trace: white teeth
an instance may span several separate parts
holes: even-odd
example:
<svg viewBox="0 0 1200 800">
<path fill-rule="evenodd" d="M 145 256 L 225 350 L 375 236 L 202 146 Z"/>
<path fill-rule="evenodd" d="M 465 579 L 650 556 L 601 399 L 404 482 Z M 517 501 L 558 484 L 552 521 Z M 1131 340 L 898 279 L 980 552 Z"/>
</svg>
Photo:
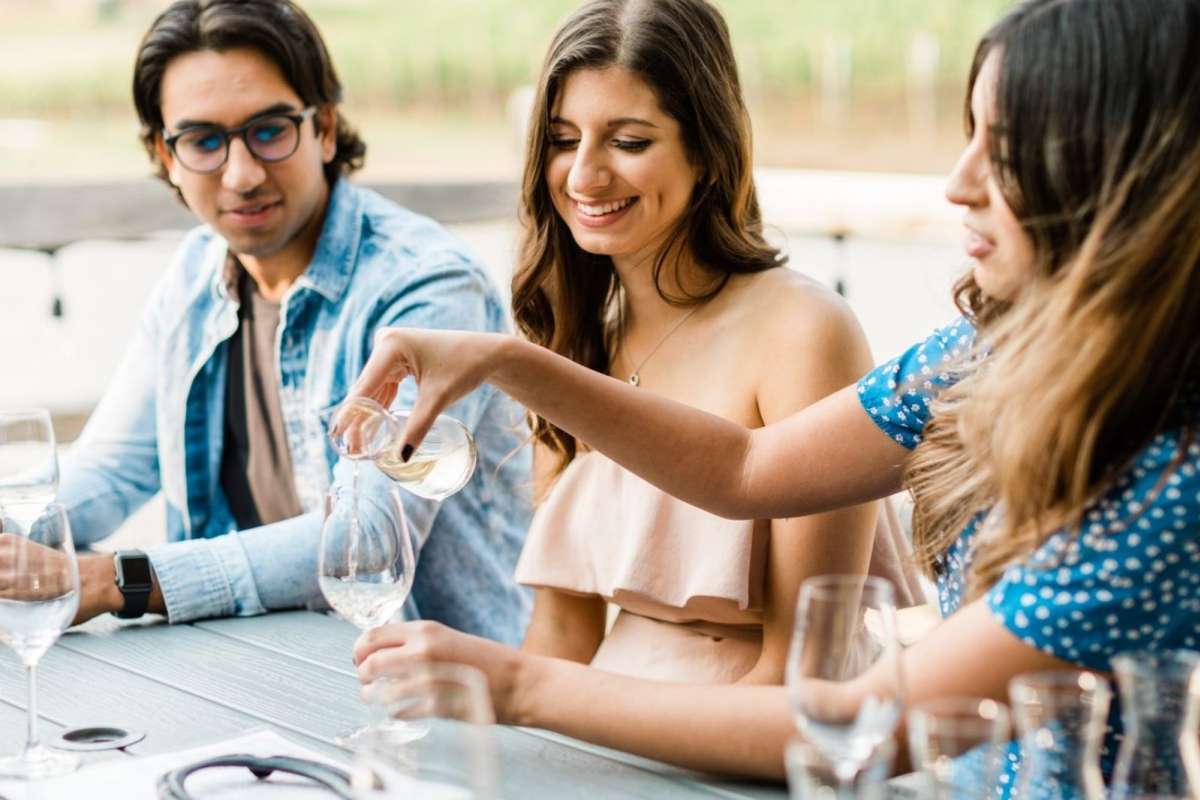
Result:
<svg viewBox="0 0 1200 800">
<path fill-rule="evenodd" d="M 590 205 L 579 202 L 578 207 L 582 213 L 588 216 L 597 217 L 613 213 L 626 207 L 632 203 L 635 198 L 625 198 L 627 199 L 602 205 Z"/>
</svg>

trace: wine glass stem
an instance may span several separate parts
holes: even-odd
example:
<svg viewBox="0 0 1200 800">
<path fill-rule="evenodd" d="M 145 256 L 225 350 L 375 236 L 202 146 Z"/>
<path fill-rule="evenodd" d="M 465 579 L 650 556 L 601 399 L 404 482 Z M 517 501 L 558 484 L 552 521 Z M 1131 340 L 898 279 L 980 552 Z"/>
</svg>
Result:
<svg viewBox="0 0 1200 800">
<path fill-rule="evenodd" d="M 27 665 L 28 687 L 28 721 L 26 751 L 31 751 L 39 745 L 38 734 L 37 700 L 36 685 L 36 665 Z"/>
<path fill-rule="evenodd" d="M 853 800 L 857 797 L 856 784 L 860 769 L 859 765 L 853 765 L 842 762 L 835 765 L 834 771 L 837 781 L 837 794 L 838 800 Z"/>
</svg>

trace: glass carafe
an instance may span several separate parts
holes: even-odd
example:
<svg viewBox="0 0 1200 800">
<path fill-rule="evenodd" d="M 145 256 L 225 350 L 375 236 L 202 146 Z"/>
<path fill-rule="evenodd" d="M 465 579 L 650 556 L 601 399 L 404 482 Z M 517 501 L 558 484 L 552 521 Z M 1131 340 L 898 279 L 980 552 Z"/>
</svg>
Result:
<svg viewBox="0 0 1200 800">
<path fill-rule="evenodd" d="M 1187 727 L 1189 692 L 1200 678 L 1200 654 L 1182 651 L 1160 653 L 1140 652 L 1117 655 L 1112 661 L 1121 701 L 1121 713 L 1124 735 L 1117 758 L 1112 789 L 1112 800 L 1133 800 L 1143 798 L 1184 798 L 1192 795 L 1185 766 L 1185 756 L 1189 743 L 1197 734 L 1194 727 Z"/>
<path fill-rule="evenodd" d="M 402 459 L 403 435 L 408 416 L 403 412 L 389 411 L 373 400 L 361 397 L 352 399 L 323 413 L 321 417 L 334 448 L 342 457 L 372 460 L 381 471 L 411 493 L 430 499 L 441 500 L 457 492 L 467 483 L 474 471 L 477 455 L 473 438 L 464 424 L 449 415 L 439 415 L 423 441 L 406 462 Z"/>
<path fill-rule="evenodd" d="M 1105 792 L 1099 757 L 1111 699 L 1111 690 L 1104 679 L 1090 672 L 1066 670 L 1024 674 L 1012 680 L 1009 691 L 1013 716 L 1020 739 L 1021 757 L 1016 788 L 1013 796 L 1015 800 L 1104 800 Z"/>
</svg>

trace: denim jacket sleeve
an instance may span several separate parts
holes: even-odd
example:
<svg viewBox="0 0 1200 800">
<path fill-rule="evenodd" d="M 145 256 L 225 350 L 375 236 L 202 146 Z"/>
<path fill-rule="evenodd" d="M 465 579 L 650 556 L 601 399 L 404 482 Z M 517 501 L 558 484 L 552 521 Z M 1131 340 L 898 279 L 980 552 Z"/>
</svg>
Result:
<svg viewBox="0 0 1200 800">
<path fill-rule="evenodd" d="M 210 539 L 172 543 L 148 550 L 172 623 L 207 617 L 257 614 L 272 610 L 301 607 L 319 599 L 317 568 L 321 520 L 320 511 L 287 520 Z M 388 326 L 497 330 L 504 320 L 486 277 L 479 268 L 462 258 L 432 267 L 420 266 L 402 271 L 403 279 L 391 290 L 384 289 L 368 320 L 339 346 L 346 348 L 346 377 L 353 379 L 365 363 L 376 329 Z M 402 493 L 406 520 L 418 554 L 429 536 L 442 504 Z M 481 388 L 448 410 L 474 431 L 491 388 Z M 391 488 L 388 478 L 372 470 L 360 474 L 360 491 L 381 492 Z M 342 485 L 350 480 L 352 464 L 342 459 L 333 468 L 333 483 Z M 411 406 L 417 390 L 410 381 L 401 389 L 394 407 Z"/>
<path fill-rule="evenodd" d="M 151 295 L 133 339 L 110 383 L 65 465 L 57 499 L 67 508 L 75 543 L 87 545 L 108 537 L 132 514 L 159 491 L 161 485 L 158 458 L 156 422 L 156 343 L 160 337 L 160 310 L 167 279 L 163 279 Z"/>
</svg>

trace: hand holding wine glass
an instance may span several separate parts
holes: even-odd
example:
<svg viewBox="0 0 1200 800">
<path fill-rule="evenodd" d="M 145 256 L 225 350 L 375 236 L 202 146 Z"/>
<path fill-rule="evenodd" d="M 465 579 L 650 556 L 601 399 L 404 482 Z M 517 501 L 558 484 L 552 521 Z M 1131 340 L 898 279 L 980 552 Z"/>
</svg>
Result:
<svg viewBox="0 0 1200 800">
<path fill-rule="evenodd" d="M 79 573 L 65 508 L 57 504 L 39 504 L 8 504 L 0 509 L 4 530 L 0 537 L 0 641 L 15 651 L 27 669 L 29 682 L 28 736 L 23 753 L 0 760 L 0 774 L 28 779 L 52 776 L 73 770 L 79 763 L 74 756 L 49 750 L 38 742 L 36 702 L 36 664 L 74 619 L 79 603 Z"/>
</svg>

